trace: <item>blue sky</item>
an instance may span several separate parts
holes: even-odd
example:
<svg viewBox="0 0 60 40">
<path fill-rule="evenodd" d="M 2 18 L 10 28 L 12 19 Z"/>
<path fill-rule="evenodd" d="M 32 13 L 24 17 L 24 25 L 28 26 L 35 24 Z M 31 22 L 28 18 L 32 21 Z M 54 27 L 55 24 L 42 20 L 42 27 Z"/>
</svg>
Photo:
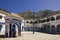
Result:
<svg viewBox="0 0 60 40">
<path fill-rule="evenodd" d="M 53 10 L 60 10 L 60 0 L 0 0 L 0 8 L 3 8 L 11 12 L 17 13 L 29 10 L 33 11 L 37 12 L 36 11 L 48 9 Z"/>
</svg>

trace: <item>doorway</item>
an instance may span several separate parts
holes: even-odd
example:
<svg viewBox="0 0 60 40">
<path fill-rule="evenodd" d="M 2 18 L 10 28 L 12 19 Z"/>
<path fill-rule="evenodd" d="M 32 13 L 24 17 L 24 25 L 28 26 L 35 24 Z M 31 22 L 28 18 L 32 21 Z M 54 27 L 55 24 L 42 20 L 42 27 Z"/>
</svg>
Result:
<svg viewBox="0 0 60 40">
<path fill-rule="evenodd" d="M 55 25 L 52 25 L 51 28 L 51 33 L 55 33 Z"/>
<path fill-rule="evenodd" d="M 57 26 L 57 33 L 60 33 L 60 24 L 58 25 Z"/>
<path fill-rule="evenodd" d="M 11 23 L 10 25 L 9 36 L 10 37 L 15 37 L 16 33 L 15 26 L 16 25 Z"/>
</svg>

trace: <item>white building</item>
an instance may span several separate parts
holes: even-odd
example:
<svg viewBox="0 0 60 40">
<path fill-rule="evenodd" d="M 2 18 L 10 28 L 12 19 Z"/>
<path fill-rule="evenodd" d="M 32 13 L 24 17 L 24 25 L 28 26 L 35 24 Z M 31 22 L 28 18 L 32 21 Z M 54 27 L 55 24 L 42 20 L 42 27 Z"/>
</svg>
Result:
<svg viewBox="0 0 60 40">
<path fill-rule="evenodd" d="M 0 32 L 5 32 L 5 18 L 3 18 L 7 15 L 0 13 Z"/>
<path fill-rule="evenodd" d="M 37 24 L 41 29 L 41 30 L 45 32 L 56 33 L 60 33 L 60 14 L 55 14 L 57 15 L 53 15 L 46 18 L 40 19 L 40 23 L 38 24 Z"/>
<path fill-rule="evenodd" d="M 10 29 L 9 29 L 9 26 L 7 22 L 10 20 L 10 18 L 13 20 L 15 19 L 18 20 L 17 23 L 19 24 L 19 27 L 21 27 L 21 31 L 23 26 L 24 26 L 24 20 L 23 17 L 20 16 L 14 13 L 5 12 L 5 11 L 0 10 L 0 33 L 3 33 L 3 34 L 8 33 L 9 34 L 9 31 Z M 16 29 L 15 30 L 16 30 L 16 36 L 18 36 L 20 34 L 20 32 L 18 33 L 19 29 L 18 26 L 16 25 Z M 20 23 L 18 23 L 19 21 Z M 7 28 L 6 27 L 7 26 Z M 18 34 L 18 35 L 17 35 Z"/>
</svg>

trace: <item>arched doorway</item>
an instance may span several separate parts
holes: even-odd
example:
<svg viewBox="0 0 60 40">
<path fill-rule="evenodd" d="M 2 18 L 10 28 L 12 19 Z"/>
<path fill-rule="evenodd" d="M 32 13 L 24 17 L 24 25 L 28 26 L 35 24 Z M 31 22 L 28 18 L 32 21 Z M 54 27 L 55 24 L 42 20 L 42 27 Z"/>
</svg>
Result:
<svg viewBox="0 0 60 40">
<path fill-rule="evenodd" d="M 50 32 L 50 23 L 46 23 L 48 24 L 45 24 L 45 32 L 48 33 Z"/>
<path fill-rule="evenodd" d="M 52 25 L 51 28 L 51 33 L 55 33 L 55 25 Z"/>
<path fill-rule="evenodd" d="M 46 28 L 46 32 L 49 33 L 50 31 L 50 25 L 47 25 Z"/>
<path fill-rule="evenodd" d="M 43 32 L 43 27 L 41 27 L 41 32 Z"/>
<path fill-rule="evenodd" d="M 18 32 L 19 34 L 19 25 L 18 25 L 15 23 L 10 23 L 9 32 L 9 37 L 15 37 L 19 35 Z"/>
<path fill-rule="evenodd" d="M 18 35 L 16 36 L 21 36 L 21 22 L 17 23 L 19 22 L 15 23 L 17 26 Z"/>
<path fill-rule="evenodd" d="M 41 31 L 44 32 L 46 32 L 46 24 L 43 24 L 41 27 Z"/>
<path fill-rule="evenodd" d="M 46 25 L 45 23 L 43 30 L 44 28 L 44 32 L 46 32 Z"/>
<path fill-rule="evenodd" d="M 10 23 L 9 33 L 9 37 L 15 37 L 16 35 L 16 33 L 15 24 Z"/>
<path fill-rule="evenodd" d="M 58 24 L 57 27 L 57 33 L 60 33 L 60 24 Z"/>
</svg>

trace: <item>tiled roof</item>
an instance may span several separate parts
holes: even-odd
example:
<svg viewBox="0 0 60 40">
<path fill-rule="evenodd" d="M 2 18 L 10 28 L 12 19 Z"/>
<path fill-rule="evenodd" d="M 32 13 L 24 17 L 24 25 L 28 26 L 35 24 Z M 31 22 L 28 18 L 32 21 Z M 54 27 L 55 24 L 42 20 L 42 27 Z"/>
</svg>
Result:
<svg viewBox="0 0 60 40">
<path fill-rule="evenodd" d="M 20 20 L 24 18 L 18 15 L 19 14 L 12 13 L 8 13 L 4 11 L 0 10 L 0 14 L 1 13 L 6 15 L 5 18 L 9 18 L 16 19 L 20 19 Z"/>
<path fill-rule="evenodd" d="M 22 17 L 17 14 L 12 13 L 11 16 L 15 17 L 19 19 L 23 19 L 23 17 Z"/>
</svg>

